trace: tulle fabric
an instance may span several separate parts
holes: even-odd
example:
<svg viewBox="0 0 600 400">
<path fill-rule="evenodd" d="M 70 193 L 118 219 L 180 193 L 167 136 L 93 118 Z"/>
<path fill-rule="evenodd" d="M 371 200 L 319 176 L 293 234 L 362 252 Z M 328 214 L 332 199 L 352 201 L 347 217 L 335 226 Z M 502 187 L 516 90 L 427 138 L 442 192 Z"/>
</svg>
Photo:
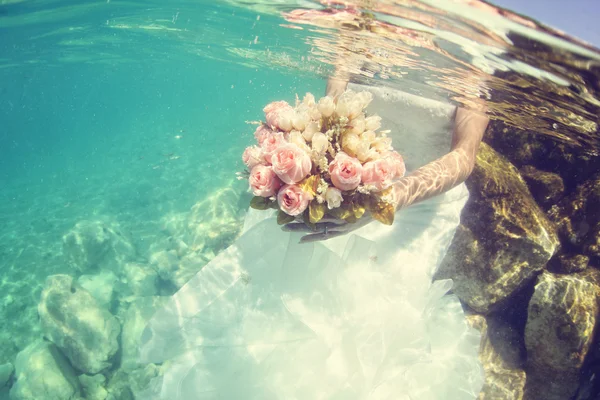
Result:
<svg viewBox="0 0 600 400">
<path fill-rule="evenodd" d="M 322 242 L 299 244 L 300 234 L 283 232 L 267 212 L 249 212 L 242 236 L 206 266 L 153 317 L 142 335 L 140 353 L 143 362 L 165 363 L 163 376 L 154 380 L 140 398 L 172 400 L 216 399 L 231 400 L 382 400 L 475 399 L 484 380 L 478 358 L 479 334 L 465 323 L 463 310 L 457 298 L 448 294 L 452 281 L 430 281 L 449 245 L 468 194 L 463 184 L 441 196 L 400 211 L 393 226 L 371 223 L 349 235 Z"/>
</svg>

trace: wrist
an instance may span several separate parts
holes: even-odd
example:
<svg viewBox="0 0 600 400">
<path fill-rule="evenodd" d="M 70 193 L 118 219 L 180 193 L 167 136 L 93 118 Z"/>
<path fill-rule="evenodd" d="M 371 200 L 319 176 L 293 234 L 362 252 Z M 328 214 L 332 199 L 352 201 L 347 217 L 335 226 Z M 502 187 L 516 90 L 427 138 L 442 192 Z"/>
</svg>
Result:
<svg viewBox="0 0 600 400">
<path fill-rule="evenodd" d="M 410 185 L 410 177 L 402 177 L 394 183 L 392 193 L 392 199 L 395 212 L 407 206 L 408 204 L 408 193 L 409 193 L 408 189 Z"/>
<path fill-rule="evenodd" d="M 334 98 L 340 95 L 346 91 L 348 83 L 348 79 L 344 77 L 332 77 L 328 79 L 326 90 L 326 95 Z"/>
</svg>

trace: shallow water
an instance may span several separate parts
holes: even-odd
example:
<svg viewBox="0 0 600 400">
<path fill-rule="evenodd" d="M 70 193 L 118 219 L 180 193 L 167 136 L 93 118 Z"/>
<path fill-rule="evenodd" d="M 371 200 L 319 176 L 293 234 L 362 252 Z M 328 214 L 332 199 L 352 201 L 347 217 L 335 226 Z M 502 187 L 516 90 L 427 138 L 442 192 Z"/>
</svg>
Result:
<svg viewBox="0 0 600 400">
<path fill-rule="evenodd" d="M 321 95 L 340 53 L 347 52 L 368 65 L 363 70 L 344 60 L 343 66 L 368 83 L 389 85 L 417 95 L 474 108 L 484 107 L 492 119 L 509 127 L 524 128 L 574 146 L 580 155 L 595 156 L 600 149 L 600 50 L 524 17 L 475 1 L 335 2 L 336 17 L 317 15 L 327 5 L 307 0 L 256 3 L 233 0 L 225 2 L 183 1 L 170 2 L 109 0 L 93 3 L 49 0 L 36 2 L 0 0 L 0 217 L 0 363 L 13 362 L 17 353 L 41 335 L 36 308 L 46 276 L 59 273 L 75 274 L 63 255 L 62 238 L 79 220 L 115 220 L 135 243 L 139 258 L 146 259 L 152 244 L 165 239 L 165 219 L 169 214 L 184 212 L 219 188 L 230 187 L 243 193 L 244 184 L 235 180 L 235 172 L 243 168 L 239 156 L 252 139 L 253 127 L 245 122 L 262 119 L 262 106 L 281 98 L 292 102 L 296 93 Z M 360 20 L 341 16 L 341 9 L 363 10 L 367 16 Z"/>
</svg>

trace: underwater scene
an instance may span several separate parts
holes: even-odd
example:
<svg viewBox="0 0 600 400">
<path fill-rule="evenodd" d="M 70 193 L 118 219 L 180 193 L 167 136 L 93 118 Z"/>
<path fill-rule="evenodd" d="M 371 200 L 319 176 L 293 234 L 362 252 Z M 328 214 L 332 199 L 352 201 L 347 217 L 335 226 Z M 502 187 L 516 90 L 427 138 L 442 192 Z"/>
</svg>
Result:
<svg viewBox="0 0 600 400">
<path fill-rule="evenodd" d="M 482 0 L 207 0 L 143 1 L 0 0 L 0 400 L 444 400 L 471 399 L 600 400 L 600 50 L 594 45 L 523 15 Z"/>
</svg>

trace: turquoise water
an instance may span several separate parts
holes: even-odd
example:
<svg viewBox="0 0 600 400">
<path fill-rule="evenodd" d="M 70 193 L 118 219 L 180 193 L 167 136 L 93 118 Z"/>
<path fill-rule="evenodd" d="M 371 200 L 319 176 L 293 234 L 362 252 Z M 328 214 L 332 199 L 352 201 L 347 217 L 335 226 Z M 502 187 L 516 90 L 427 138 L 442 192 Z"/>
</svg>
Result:
<svg viewBox="0 0 600 400">
<path fill-rule="evenodd" d="M 243 169 L 240 155 L 253 139 L 254 126 L 246 122 L 263 119 L 262 107 L 273 100 L 294 101 L 295 95 L 310 92 L 321 97 L 337 50 L 331 27 L 286 20 L 280 14 L 300 7 L 321 8 L 320 3 L 226 3 L 181 1 L 169 3 L 108 0 L 92 3 L 49 1 L 0 1 L 0 322 L 0 364 L 14 361 L 16 354 L 42 335 L 37 307 L 46 277 L 53 274 L 78 274 L 65 258 L 62 239 L 79 221 L 108 221 L 118 224 L 137 249 L 134 260 L 149 260 L 155 245 L 167 237 L 165 222 L 172 214 L 184 212 L 222 188 L 231 188 L 242 197 L 235 199 L 240 227 L 248 198 L 245 183 L 236 180 L 235 173 Z M 390 11 L 389 19 L 422 40 L 436 38 L 436 51 L 429 48 L 418 54 L 412 52 L 411 42 L 378 41 L 386 59 L 402 58 L 384 74 L 363 77 L 417 94 L 469 106 L 479 98 L 488 98 L 491 118 L 513 127 L 537 128 L 539 133 L 579 146 L 582 155 L 598 154 L 598 113 L 600 106 L 597 73 L 600 55 L 594 47 L 540 29 L 537 37 L 526 37 L 535 30 L 519 32 L 529 43 L 506 39 L 493 24 L 486 33 L 469 18 L 458 18 L 449 7 L 439 4 L 440 10 L 424 12 L 431 20 L 402 19 Z M 485 93 L 473 93 L 468 79 L 487 82 Z"/>
<path fill-rule="evenodd" d="M 0 317 L 5 323 L 0 333 L 0 360 L 13 360 L 17 351 L 40 335 L 36 307 L 46 275 L 71 272 L 62 253 L 62 236 L 80 220 L 107 218 L 117 221 L 134 240 L 142 253 L 161 236 L 160 221 L 167 213 L 185 211 L 216 189 L 231 185 L 242 191 L 234 173 L 242 169 L 240 154 L 251 139 L 254 127 L 244 122 L 262 118 L 262 106 L 276 99 L 293 101 L 296 91 L 323 92 L 325 83 L 317 77 L 302 76 L 292 71 L 254 68 L 216 59 L 214 54 L 235 47 L 263 49 L 274 41 L 269 17 L 256 22 L 256 15 L 241 11 L 235 33 L 221 25 L 229 9 L 198 4 L 186 14 L 192 22 L 167 25 L 196 30 L 186 32 L 188 43 L 182 43 L 167 32 L 148 35 L 143 30 L 110 28 L 105 25 L 107 19 L 147 19 L 158 15 L 170 18 L 177 13 L 177 8 L 148 9 L 146 4 L 79 6 L 49 3 L 32 5 L 25 3 L 2 6 L 1 20 L 0 113 L 0 263 L 2 267 L 2 297 Z M 259 33 L 266 43 L 249 44 Z M 228 36 L 231 43 L 220 42 L 218 36 Z"/>
</svg>

